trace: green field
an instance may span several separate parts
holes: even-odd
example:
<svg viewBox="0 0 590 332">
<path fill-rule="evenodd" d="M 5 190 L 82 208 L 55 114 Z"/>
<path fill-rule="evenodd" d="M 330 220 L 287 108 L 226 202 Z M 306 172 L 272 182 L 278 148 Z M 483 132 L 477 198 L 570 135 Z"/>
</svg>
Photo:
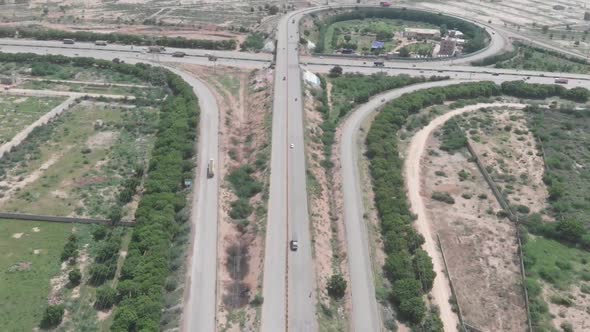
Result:
<svg viewBox="0 0 590 332">
<path fill-rule="evenodd" d="M 136 165 L 145 165 L 152 147 L 158 116 L 154 109 L 145 107 L 129 108 L 101 104 L 85 103 L 76 106 L 48 125 L 41 128 L 16 149 L 0 161 L 0 166 L 5 168 L 8 180 L 15 184 L 27 179 L 33 174 L 41 173 L 0 206 L 3 211 L 56 215 L 75 215 L 89 217 L 107 217 L 116 199 L 116 195 L 123 181 L 132 174 Z"/>
<path fill-rule="evenodd" d="M 60 271 L 60 256 L 67 237 L 71 234 L 73 225 L 69 224 L 5 220 L 0 220 L 0 313 L 0 325 L 3 331 L 30 331 L 39 324 L 43 312 L 47 304 L 47 298 L 50 288 L 49 280 Z M 85 231 L 86 226 L 81 225 L 74 225 L 79 232 Z M 40 250 L 37 255 L 34 250 Z M 20 234 L 20 238 L 15 238 Z"/>
<path fill-rule="evenodd" d="M 395 33 L 399 32 L 403 32 L 405 28 L 439 28 L 431 24 L 390 19 L 378 19 L 372 18 L 363 20 L 353 20 L 338 22 L 330 25 L 326 31 L 325 37 L 326 53 L 329 53 L 341 48 L 353 48 L 358 52 L 367 53 L 371 51 L 371 45 L 374 40 L 385 41 L 384 52 L 390 52 L 397 44 L 393 38 Z"/>
<path fill-rule="evenodd" d="M 17 133 L 31 124 L 43 115 L 62 102 L 64 98 L 21 97 L 13 96 L 0 96 L 0 126 L 3 130 L 0 130 L 0 144 L 10 141 Z"/>
</svg>

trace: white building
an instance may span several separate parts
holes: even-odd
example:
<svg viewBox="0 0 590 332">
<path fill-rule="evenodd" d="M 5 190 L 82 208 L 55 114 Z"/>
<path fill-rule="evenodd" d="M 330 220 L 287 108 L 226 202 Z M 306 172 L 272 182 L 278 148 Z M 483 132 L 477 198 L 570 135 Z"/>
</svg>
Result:
<svg viewBox="0 0 590 332">
<path fill-rule="evenodd" d="M 404 37 L 408 38 L 423 39 L 438 39 L 441 37 L 440 30 L 438 29 L 432 29 L 412 28 L 405 28 L 404 33 Z"/>
<path fill-rule="evenodd" d="M 461 39 L 465 36 L 464 35 L 461 31 L 457 30 L 449 30 L 448 32 L 448 36 L 456 38 Z"/>
</svg>

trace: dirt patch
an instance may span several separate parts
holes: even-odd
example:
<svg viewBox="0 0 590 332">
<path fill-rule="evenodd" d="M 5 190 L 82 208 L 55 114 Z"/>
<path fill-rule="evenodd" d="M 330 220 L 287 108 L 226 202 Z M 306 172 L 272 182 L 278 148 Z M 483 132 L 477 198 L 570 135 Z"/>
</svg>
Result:
<svg viewBox="0 0 590 332">
<path fill-rule="evenodd" d="M 119 136 L 119 132 L 109 131 L 101 131 L 89 137 L 86 144 L 87 144 L 88 148 L 93 149 L 103 149 L 111 146 Z"/>
<path fill-rule="evenodd" d="M 31 268 L 32 264 L 31 262 L 19 262 L 15 264 L 8 268 L 8 272 L 18 272 L 27 271 Z"/>
<path fill-rule="evenodd" d="M 544 212 L 548 193 L 547 188 L 543 182 L 544 166 L 544 161 L 538 150 L 532 133 L 528 130 L 525 116 L 523 111 L 502 109 L 471 113 L 464 116 L 460 123 L 467 134 L 474 149 L 503 193 L 508 199 L 511 205 L 518 206 L 524 205 L 532 212 Z"/>
<path fill-rule="evenodd" d="M 111 315 L 113 311 L 113 309 L 111 309 L 107 311 L 102 311 L 98 310 L 97 313 L 97 320 L 99 321 L 103 321 L 109 318 Z"/>
<path fill-rule="evenodd" d="M 25 234 L 23 233 L 13 233 L 11 237 L 15 239 L 19 239 Z"/>
</svg>

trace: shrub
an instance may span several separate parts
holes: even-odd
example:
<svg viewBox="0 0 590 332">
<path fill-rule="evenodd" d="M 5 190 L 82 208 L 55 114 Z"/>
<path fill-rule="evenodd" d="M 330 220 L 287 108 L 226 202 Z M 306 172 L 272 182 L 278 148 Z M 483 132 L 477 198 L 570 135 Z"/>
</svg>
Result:
<svg viewBox="0 0 590 332">
<path fill-rule="evenodd" d="M 41 328 L 46 329 L 52 328 L 58 326 L 61 322 L 65 311 L 65 307 L 62 303 L 58 305 L 49 305 L 46 309 L 43 315 L 40 325 Z"/>
<path fill-rule="evenodd" d="M 108 229 L 106 226 L 102 225 L 97 225 L 92 232 L 92 236 L 95 241 L 98 241 L 103 239 L 106 237 L 108 230 Z"/>
<path fill-rule="evenodd" d="M 446 192 L 442 192 L 436 191 L 432 194 L 431 198 L 435 200 L 443 202 L 449 204 L 454 204 L 455 202 L 454 198 L 448 193 Z"/>
<path fill-rule="evenodd" d="M 333 298 L 336 299 L 340 299 L 344 297 L 347 286 L 347 282 L 346 281 L 341 274 L 335 274 L 333 275 L 332 275 L 328 282 L 327 287 L 328 294 Z"/>
<path fill-rule="evenodd" d="M 71 271 L 70 271 L 68 275 L 69 282 L 73 285 L 76 286 L 80 284 L 82 277 L 81 271 L 79 269 L 75 269 Z"/>
<path fill-rule="evenodd" d="M 104 286 L 97 289 L 96 294 L 96 300 L 94 305 L 96 309 L 102 310 L 105 309 L 110 309 L 114 305 L 116 301 L 116 297 L 117 293 L 115 289 L 114 289 L 109 286 Z"/>
<path fill-rule="evenodd" d="M 440 145 L 441 150 L 449 152 L 453 152 L 459 150 L 467 145 L 467 138 L 462 130 L 455 121 L 451 120 L 445 123 L 442 128 L 441 147 Z"/>
<path fill-rule="evenodd" d="M 254 298 L 251 302 L 251 306 L 252 305 L 257 307 L 262 305 L 264 301 L 264 299 L 262 295 L 260 294 L 256 294 Z"/>
</svg>

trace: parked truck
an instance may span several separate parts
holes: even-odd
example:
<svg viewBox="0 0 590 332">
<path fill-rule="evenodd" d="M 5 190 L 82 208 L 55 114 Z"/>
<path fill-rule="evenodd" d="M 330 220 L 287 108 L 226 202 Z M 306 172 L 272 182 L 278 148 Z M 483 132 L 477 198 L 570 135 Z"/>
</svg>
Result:
<svg viewBox="0 0 590 332">
<path fill-rule="evenodd" d="M 212 159 L 210 159 L 207 166 L 207 177 L 210 178 L 214 177 L 214 160 Z"/>
<path fill-rule="evenodd" d="M 63 44 L 75 44 L 75 41 L 72 39 L 63 39 Z"/>
<path fill-rule="evenodd" d="M 568 79 L 564 78 L 556 78 L 554 82 L 558 84 L 568 84 Z"/>
<path fill-rule="evenodd" d="M 150 53 L 160 53 L 165 51 L 165 48 L 162 46 L 148 46 L 147 51 Z"/>
</svg>

